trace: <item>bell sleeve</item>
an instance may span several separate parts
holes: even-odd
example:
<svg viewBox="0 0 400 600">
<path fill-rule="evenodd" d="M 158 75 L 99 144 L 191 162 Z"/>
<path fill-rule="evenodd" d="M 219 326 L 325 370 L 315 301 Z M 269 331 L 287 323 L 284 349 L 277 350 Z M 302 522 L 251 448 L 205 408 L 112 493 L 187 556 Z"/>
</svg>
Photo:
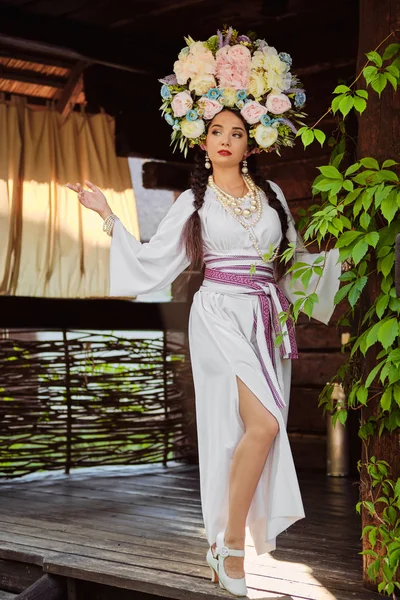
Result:
<svg viewBox="0 0 400 600">
<path fill-rule="evenodd" d="M 300 278 L 293 282 L 292 273 L 285 275 L 277 284 L 292 304 L 300 297 L 294 293 L 297 291 L 305 291 L 307 296 L 314 292 L 318 295 L 318 302 L 314 305 L 312 315 L 313 318 L 327 325 L 335 309 L 334 298 L 340 286 L 341 264 L 339 261 L 339 249 L 334 249 L 317 253 L 310 253 L 305 246 L 301 236 L 295 228 L 295 223 L 287 202 L 285 197 L 280 187 L 275 183 L 270 180 L 270 184 L 284 208 L 288 218 L 288 226 L 287 235 L 289 242 L 296 242 L 296 251 L 294 257 L 294 262 L 301 262 L 312 265 L 317 258 L 321 256 L 325 258 L 325 263 L 319 263 L 323 268 L 322 276 L 313 274 L 306 290 Z"/>
<path fill-rule="evenodd" d="M 149 242 L 143 244 L 128 232 L 119 219 L 115 220 L 113 229 L 110 254 L 110 296 L 131 297 L 161 290 L 173 282 L 190 264 L 184 246 L 181 242 L 181 236 L 184 225 L 194 210 L 193 203 L 193 193 L 189 190 L 185 190 L 176 200 L 159 225 L 156 232 Z"/>
</svg>

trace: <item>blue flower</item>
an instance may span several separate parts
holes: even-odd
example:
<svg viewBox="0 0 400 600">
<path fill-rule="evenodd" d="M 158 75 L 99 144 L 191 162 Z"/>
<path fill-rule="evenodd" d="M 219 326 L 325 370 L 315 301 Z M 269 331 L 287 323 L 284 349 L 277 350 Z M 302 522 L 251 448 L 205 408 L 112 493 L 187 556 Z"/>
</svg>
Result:
<svg viewBox="0 0 400 600">
<path fill-rule="evenodd" d="M 303 92 L 297 92 L 295 95 L 294 103 L 297 108 L 301 108 L 305 105 L 306 101 L 306 94 Z"/>
<path fill-rule="evenodd" d="M 239 101 L 241 100 L 245 100 L 247 97 L 247 95 L 246 90 L 242 89 L 243 90 L 238 90 L 236 95 Z"/>
<path fill-rule="evenodd" d="M 284 52 L 280 52 L 278 56 L 281 61 L 285 63 L 290 67 L 292 66 L 292 60 L 291 56 L 288 53 Z"/>
<path fill-rule="evenodd" d="M 161 95 L 164 100 L 167 100 L 171 98 L 171 93 L 169 89 L 168 85 L 164 84 L 161 88 Z"/>
<path fill-rule="evenodd" d="M 220 90 L 217 88 L 210 88 L 207 93 L 206 96 L 210 99 L 214 100 L 218 98 L 221 94 L 221 90 Z"/>
<path fill-rule="evenodd" d="M 164 117 L 166 121 L 169 125 L 173 126 L 175 122 L 174 119 L 170 113 L 166 113 Z"/>
<path fill-rule="evenodd" d="M 235 103 L 237 104 L 235 105 L 238 109 L 242 110 L 245 105 L 245 104 L 244 100 L 239 100 L 239 101 Z"/>
<path fill-rule="evenodd" d="M 186 119 L 189 121 L 193 121 L 197 120 L 198 116 L 198 114 L 196 110 L 194 109 L 190 110 L 189 110 L 186 115 Z"/>
<path fill-rule="evenodd" d="M 272 121 L 270 117 L 268 115 L 264 114 L 263 113 L 260 120 L 262 125 L 267 126 L 271 126 Z"/>
<path fill-rule="evenodd" d="M 178 119 L 177 118 L 174 122 L 173 126 L 173 130 L 180 130 L 181 128 L 180 124 Z"/>
</svg>

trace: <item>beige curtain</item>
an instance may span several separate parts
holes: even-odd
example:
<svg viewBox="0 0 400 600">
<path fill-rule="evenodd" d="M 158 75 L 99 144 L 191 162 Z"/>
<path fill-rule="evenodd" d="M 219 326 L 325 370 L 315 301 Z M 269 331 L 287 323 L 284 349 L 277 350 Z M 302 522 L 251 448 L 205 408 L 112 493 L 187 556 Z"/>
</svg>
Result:
<svg viewBox="0 0 400 600">
<path fill-rule="evenodd" d="M 90 180 L 103 190 L 113 210 L 135 236 L 139 237 L 137 213 L 127 159 L 116 157 L 114 147 L 114 120 L 106 114 L 91 115 L 73 112 L 65 120 L 55 109 L 37 110 L 28 107 L 22 99 L 14 99 L 10 102 L 0 101 L 0 294 L 51 297 L 83 297 L 104 296 L 108 294 L 108 260 L 110 239 L 102 230 L 102 221 L 98 215 L 82 207 L 77 200 L 76 194 L 64 187 L 67 182 L 75 183 Z"/>
</svg>

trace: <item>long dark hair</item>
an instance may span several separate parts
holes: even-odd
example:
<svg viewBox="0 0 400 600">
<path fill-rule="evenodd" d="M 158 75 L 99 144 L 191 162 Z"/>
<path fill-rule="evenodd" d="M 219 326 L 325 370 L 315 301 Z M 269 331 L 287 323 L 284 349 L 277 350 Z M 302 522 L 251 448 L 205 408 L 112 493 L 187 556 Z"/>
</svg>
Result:
<svg viewBox="0 0 400 600">
<path fill-rule="evenodd" d="M 185 224 L 182 234 L 182 242 L 185 247 L 187 255 L 191 262 L 193 269 L 201 268 L 203 264 L 203 247 L 201 227 L 201 221 L 198 212 L 203 205 L 209 175 L 212 174 L 212 169 L 206 169 L 205 164 L 205 153 L 198 150 L 194 158 L 194 165 L 190 177 L 190 186 L 194 196 L 193 203 L 195 210 Z M 274 190 L 273 190 L 268 181 L 258 174 L 254 160 L 248 160 L 249 173 L 254 182 L 260 189 L 264 191 L 270 206 L 277 211 L 281 223 L 282 233 L 282 238 L 279 249 L 279 256 L 274 262 L 274 267 L 275 277 L 277 281 L 282 278 L 292 261 L 284 262 L 281 257 L 282 253 L 288 248 L 289 241 L 286 235 L 288 227 L 288 221 L 286 213 Z M 239 112 L 233 113 L 243 120 Z M 247 124 L 243 121 L 247 129 Z"/>
</svg>

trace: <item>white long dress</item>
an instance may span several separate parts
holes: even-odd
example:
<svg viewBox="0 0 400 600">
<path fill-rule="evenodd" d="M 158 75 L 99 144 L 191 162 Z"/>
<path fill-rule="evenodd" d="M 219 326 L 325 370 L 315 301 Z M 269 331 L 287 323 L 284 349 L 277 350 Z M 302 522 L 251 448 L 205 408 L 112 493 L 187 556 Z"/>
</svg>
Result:
<svg viewBox="0 0 400 600">
<path fill-rule="evenodd" d="M 273 443 L 249 511 L 247 525 L 258 554 L 275 550 L 276 536 L 305 515 L 286 428 L 288 414 L 291 374 L 291 358 L 282 358 L 280 351 L 266 340 L 259 296 L 246 287 L 206 280 L 194 297 L 190 315 L 189 340 L 195 390 L 202 508 L 208 543 L 214 544 L 217 533 L 227 525 L 229 476 L 232 457 L 244 430 L 238 407 L 237 376 L 241 379 L 278 421 L 279 431 Z M 188 189 L 180 195 L 162 221 L 150 242 L 142 244 L 127 232 L 119 220 L 115 221 L 110 256 L 110 296 L 131 296 L 159 290 L 170 284 L 190 263 L 180 242 L 182 228 L 193 210 L 193 193 Z M 205 258 L 209 268 L 222 268 L 229 273 L 249 273 L 250 266 L 267 267 L 256 255 L 247 231 L 224 209 L 212 189 L 208 187 L 203 206 L 200 210 Z M 333 298 L 339 287 L 340 266 L 338 250 L 326 252 L 323 276 L 311 280 L 307 291 L 316 291 L 320 301 L 314 306 L 313 317 L 327 324 L 334 310 Z M 269 252 L 271 242 L 275 248 L 279 246 L 282 235 L 279 217 L 263 195 L 263 213 L 254 230 L 263 251 Z M 270 181 L 289 218 L 288 239 L 296 242 L 297 253 L 295 259 L 312 264 L 318 255 L 308 253 L 294 227 L 294 221 L 281 189 Z M 289 274 L 277 284 L 291 303 L 299 297 L 293 294 L 298 289 L 304 289 L 299 281 L 293 283 Z M 260 287 L 278 312 L 282 308 L 274 286 L 266 284 Z"/>
</svg>

